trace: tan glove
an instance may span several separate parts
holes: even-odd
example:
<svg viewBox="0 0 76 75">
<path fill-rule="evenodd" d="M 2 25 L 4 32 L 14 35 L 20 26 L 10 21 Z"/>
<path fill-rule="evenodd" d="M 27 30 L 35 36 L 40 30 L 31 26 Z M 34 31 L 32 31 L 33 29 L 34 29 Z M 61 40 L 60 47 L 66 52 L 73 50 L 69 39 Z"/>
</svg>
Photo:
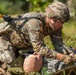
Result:
<svg viewBox="0 0 76 75">
<path fill-rule="evenodd" d="M 66 65 L 70 66 L 74 64 L 74 62 L 71 56 L 67 55 L 64 55 L 63 59 L 62 60 Z"/>
<path fill-rule="evenodd" d="M 76 62 L 76 54 L 75 54 L 71 56 L 74 62 Z"/>
<path fill-rule="evenodd" d="M 4 75 L 5 71 L 0 67 L 0 75 Z"/>
<path fill-rule="evenodd" d="M 0 62 L 0 75 L 5 75 L 6 71 L 5 70 L 7 67 L 7 63 Z"/>
</svg>

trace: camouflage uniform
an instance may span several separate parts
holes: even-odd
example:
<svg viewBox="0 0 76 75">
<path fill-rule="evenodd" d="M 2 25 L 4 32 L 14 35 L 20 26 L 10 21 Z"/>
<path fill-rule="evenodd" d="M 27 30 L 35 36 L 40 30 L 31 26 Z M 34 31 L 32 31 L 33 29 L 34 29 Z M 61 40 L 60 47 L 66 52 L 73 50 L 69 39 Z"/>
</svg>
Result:
<svg viewBox="0 0 76 75">
<path fill-rule="evenodd" d="M 32 51 L 32 47 L 34 51 L 37 52 L 38 52 L 44 56 L 48 57 L 52 57 L 55 58 L 57 53 L 58 52 L 66 54 L 68 53 L 69 55 L 72 51 L 71 52 L 70 48 L 66 47 L 67 46 L 63 43 L 62 36 L 62 28 L 60 28 L 56 31 L 55 32 L 52 28 L 46 27 L 45 18 L 46 17 L 45 13 L 39 12 L 30 12 L 32 13 L 22 14 L 21 17 L 36 17 L 38 18 L 33 18 L 29 19 L 26 23 L 25 20 L 17 21 L 15 21 L 16 25 L 16 27 L 14 27 L 11 25 L 10 25 L 6 22 L 0 24 L 0 31 L 1 29 L 0 34 L 0 61 L 10 63 L 15 59 L 12 58 L 15 58 L 15 54 L 13 50 L 17 50 L 16 51 L 20 49 L 23 49 L 28 50 L 27 53 L 29 50 L 30 47 Z M 55 48 L 55 51 L 49 49 L 44 43 L 44 37 L 48 35 L 50 35 L 51 40 Z M 46 59 L 49 65 L 51 63 Z M 50 67 L 47 68 L 50 69 Z"/>
<path fill-rule="evenodd" d="M 0 45 L 1 43 L 0 48 L 1 46 L 0 51 L 10 51 L 6 53 L 8 53 L 7 55 L 9 56 L 4 60 L 3 61 L 3 62 L 7 60 L 9 57 L 8 63 L 11 63 L 14 59 L 12 58 L 16 56 L 13 55 L 15 54 L 14 52 L 12 56 L 12 54 L 9 53 L 13 52 L 13 48 L 17 50 L 22 49 L 28 50 L 27 52 L 29 52 L 29 50 L 28 48 L 32 48 L 30 49 L 31 51 L 33 46 L 33 50 L 36 52 L 38 52 L 43 55 L 49 57 L 54 57 L 56 56 L 56 52 L 51 50 L 44 44 L 44 40 L 43 40 L 45 36 L 50 35 L 51 40 L 55 48 L 55 50 L 61 53 L 66 52 L 65 50 L 67 49 L 68 53 L 69 53 L 71 52 L 69 48 L 66 48 L 66 47 L 63 43 L 61 33 L 62 35 L 62 28 L 58 29 L 60 30 L 54 31 L 50 28 L 47 28 L 44 19 L 45 21 L 45 14 L 41 12 L 42 13 L 38 12 L 33 12 L 29 13 L 21 15 L 23 17 L 38 17 L 39 19 L 34 18 L 29 20 L 23 25 L 19 26 L 22 21 L 17 21 L 16 25 L 17 29 L 12 27 L 13 26 L 6 23 L 8 22 L 1 23 L 0 26 L 3 26 L 1 27 L 2 31 L 0 33 L 1 34 L 0 41 L 1 42 Z M 5 55 L 7 54 L 2 53 L 0 56 L 4 54 Z M 0 59 L 1 61 L 3 60 L 1 59 Z M 49 64 L 49 61 L 48 62 Z"/>
</svg>

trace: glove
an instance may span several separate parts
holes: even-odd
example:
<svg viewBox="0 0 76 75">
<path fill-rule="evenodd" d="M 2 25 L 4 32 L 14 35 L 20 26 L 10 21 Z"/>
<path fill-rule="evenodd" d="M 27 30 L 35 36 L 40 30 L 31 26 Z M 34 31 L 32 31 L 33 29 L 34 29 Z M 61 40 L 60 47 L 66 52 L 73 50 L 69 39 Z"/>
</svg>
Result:
<svg viewBox="0 0 76 75">
<path fill-rule="evenodd" d="M 74 62 L 76 62 L 76 54 L 75 54 L 71 56 Z"/>
<path fill-rule="evenodd" d="M 3 17 L 4 21 L 11 22 L 12 20 L 11 16 L 7 15 L 9 16 L 5 15 Z"/>
<path fill-rule="evenodd" d="M 66 65 L 70 66 L 74 64 L 74 61 L 71 56 L 67 55 L 63 55 L 65 56 L 62 58 L 62 60 Z"/>
<path fill-rule="evenodd" d="M 5 70 L 4 72 L 3 68 L 0 67 L 0 75 L 4 75 L 5 74 Z"/>
</svg>

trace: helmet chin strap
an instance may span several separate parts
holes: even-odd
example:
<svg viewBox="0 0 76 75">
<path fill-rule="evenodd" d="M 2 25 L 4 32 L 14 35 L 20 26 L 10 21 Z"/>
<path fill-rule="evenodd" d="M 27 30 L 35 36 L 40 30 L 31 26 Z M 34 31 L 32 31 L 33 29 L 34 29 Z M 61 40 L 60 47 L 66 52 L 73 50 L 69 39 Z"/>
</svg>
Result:
<svg viewBox="0 0 76 75">
<path fill-rule="evenodd" d="M 55 27 L 54 26 L 51 22 L 48 16 L 48 23 L 50 27 L 51 27 L 53 31 L 55 31 Z"/>
<path fill-rule="evenodd" d="M 55 31 L 55 30 L 54 26 L 50 23 L 49 24 L 53 31 Z"/>
</svg>

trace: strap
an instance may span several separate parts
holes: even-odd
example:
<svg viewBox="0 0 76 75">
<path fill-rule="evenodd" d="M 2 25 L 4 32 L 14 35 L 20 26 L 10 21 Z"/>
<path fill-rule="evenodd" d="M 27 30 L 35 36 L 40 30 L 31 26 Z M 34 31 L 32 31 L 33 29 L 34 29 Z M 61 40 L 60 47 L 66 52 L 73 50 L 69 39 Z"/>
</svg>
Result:
<svg viewBox="0 0 76 75">
<path fill-rule="evenodd" d="M 36 17 L 19 17 L 17 18 L 12 18 L 13 21 L 25 20 L 27 21 L 34 18 L 35 19 L 37 19 L 42 20 L 40 18 Z"/>
<path fill-rule="evenodd" d="M 40 18 L 36 17 L 24 17 L 26 18 L 21 18 L 17 19 L 19 18 L 14 18 L 15 22 L 17 20 L 25 20 L 19 27 L 19 29 L 23 28 L 24 25 L 28 20 L 33 19 L 37 19 L 41 21 L 42 21 Z"/>
<path fill-rule="evenodd" d="M 31 19 L 37 19 L 41 21 L 43 21 L 43 19 L 36 17 L 20 17 L 18 18 L 12 18 L 12 21 L 9 23 L 13 24 L 11 25 L 15 27 L 14 28 L 22 33 L 21 30 L 27 21 Z M 16 28 L 16 23 L 13 21 L 19 21 L 20 20 L 24 20 L 22 24 L 17 27 Z"/>
<path fill-rule="evenodd" d="M 20 16 L 17 18 L 12 18 L 12 17 L 8 15 L 9 16 L 5 15 L 4 14 L 3 18 L 6 22 L 11 23 L 9 24 L 13 26 L 11 27 L 14 27 L 17 31 L 18 27 L 20 30 L 28 20 L 33 19 L 38 19 L 42 21 L 43 21 L 44 26 L 45 24 L 44 23 L 44 19 L 43 18 L 35 17 L 24 17 Z M 20 25 L 17 27 L 16 28 L 16 23 L 13 21 L 21 21 L 19 20 L 24 20 L 24 22 Z"/>
</svg>

